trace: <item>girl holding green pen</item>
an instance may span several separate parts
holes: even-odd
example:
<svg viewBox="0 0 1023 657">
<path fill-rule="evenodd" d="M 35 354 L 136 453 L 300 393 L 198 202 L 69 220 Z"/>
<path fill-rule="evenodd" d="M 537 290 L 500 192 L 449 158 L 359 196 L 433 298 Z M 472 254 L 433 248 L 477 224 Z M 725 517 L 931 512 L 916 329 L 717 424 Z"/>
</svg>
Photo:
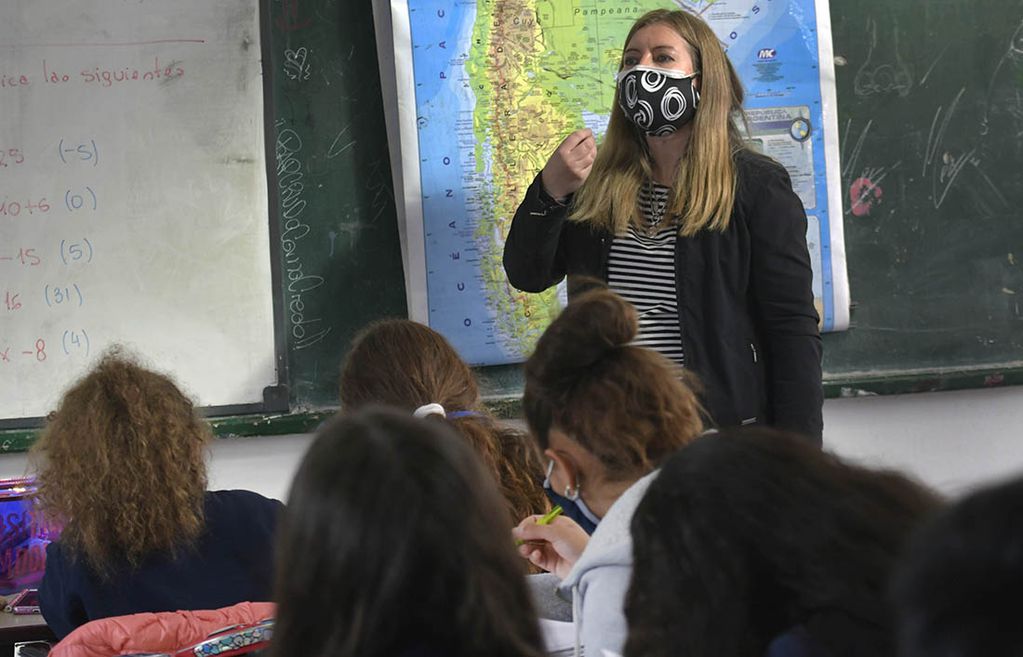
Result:
<svg viewBox="0 0 1023 657">
<path fill-rule="evenodd" d="M 592 536 L 564 515 L 526 517 L 512 533 L 520 541 L 519 554 L 560 579 L 555 589 L 549 576 L 532 577 L 534 596 L 542 607 L 550 610 L 553 595 L 571 606 L 579 644 L 587 655 L 601 655 L 603 649 L 620 654 L 628 631 L 622 606 L 632 571 L 632 551 L 629 527 L 633 513 L 661 462 L 703 431 L 699 403 L 686 378 L 665 357 L 649 349 L 630 345 L 639 330 L 636 311 L 629 303 L 605 289 L 597 289 L 575 297 L 541 337 L 525 368 L 524 411 L 533 436 L 548 460 L 548 486 L 600 522 Z"/>
</svg>

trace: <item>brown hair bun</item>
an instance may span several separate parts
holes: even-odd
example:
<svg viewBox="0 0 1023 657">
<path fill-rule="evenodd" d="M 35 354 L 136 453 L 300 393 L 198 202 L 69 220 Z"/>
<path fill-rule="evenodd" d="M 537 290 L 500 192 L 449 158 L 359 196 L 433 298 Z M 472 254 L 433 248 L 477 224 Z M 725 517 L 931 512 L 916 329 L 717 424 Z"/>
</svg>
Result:
<svg viewBox="0 0 1023 657">
<path fill-rule="evenodd" d="M 596 366 L 608 356 L 617 352 L 634 340 L 638 332 L 638 318 L 635 308 L 625 300 L 605 288 L 591 290 L 572 300 L 557 319 L 539 339 L 534 352 L 526 364 L 527 373 L 542 385 L 548 383 L 555 384 L 566 376 L 574 377 L 578 371 Z"/>
<path fill-rule="evenodd" d="M 630 344 L 638 334 L 638 316 L 632 305 L 597 282 L 598 288 L 578 293 L 542 336 L 525 366 L 524 410 L 531 432 L 541 449 L 548 449 L 551 429 L 559 430 L 593 454 L 604 465 L 608 479 L 625 480 L 647 472 L 702 431 L 701 407 L 692 386 L 693 378 L 656 351 Z"/>
</svg>

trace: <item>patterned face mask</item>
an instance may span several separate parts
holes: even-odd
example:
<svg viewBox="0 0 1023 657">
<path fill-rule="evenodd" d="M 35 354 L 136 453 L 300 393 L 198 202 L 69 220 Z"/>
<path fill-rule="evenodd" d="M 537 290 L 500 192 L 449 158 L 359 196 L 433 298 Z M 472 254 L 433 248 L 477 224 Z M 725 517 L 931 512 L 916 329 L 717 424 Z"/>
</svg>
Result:
<svg viewBox="0 0 1023 657">
<path fill-rule="evenodd" d="M 699 102 L 699 95 L 695 85 L 695 78 L 700 72 L 688 74 L 675 70 L 644 66 L 636 66 L 619 73 L 617 77 L 619 104 L 628 119 L 648 135 L 663 136 L 675 132 L 693 119 Z"/>
</svg>

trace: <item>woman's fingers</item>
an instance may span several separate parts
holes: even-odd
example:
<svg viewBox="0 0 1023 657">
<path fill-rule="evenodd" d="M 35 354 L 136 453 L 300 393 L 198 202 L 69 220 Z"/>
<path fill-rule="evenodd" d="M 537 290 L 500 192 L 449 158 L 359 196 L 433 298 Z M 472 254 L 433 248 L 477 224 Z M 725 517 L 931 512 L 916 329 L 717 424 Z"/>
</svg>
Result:
<svg viewBox="0 0 1023 657">
<path fill-rule="evenodd" d="M 558 149 L 564 148 L 566 151 L 570 152 L 580 148 L 586 148 L 588 142 L 593 144 L 593 136 L 592 131 L 588 128 L 583 128 L 570 133 L 563 141 Z"/>
<path fill-rule="evenodd" d="M 596 146 L 592 131 L 586 127 L 568 135 L 559 145 L 546 164 L 541 175 L 542 183 L 549 194 L 557 199 L 563 199 L 575 192 L 585 181 L 596 153 Z"/>
</svg>

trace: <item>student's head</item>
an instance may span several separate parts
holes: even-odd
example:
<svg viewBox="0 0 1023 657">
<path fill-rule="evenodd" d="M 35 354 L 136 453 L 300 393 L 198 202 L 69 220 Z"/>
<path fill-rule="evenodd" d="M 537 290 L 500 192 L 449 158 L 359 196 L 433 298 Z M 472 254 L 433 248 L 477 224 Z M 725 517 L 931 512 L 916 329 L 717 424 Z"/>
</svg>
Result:
<svg viewBox="0 0 1023 657">
<path fill-rule="evenodd" d="M 512 517 L 517 521 L 531 514 L 544 512 L 547 502 L 538 483 L 543 474 L 543 463 L 534 446 L 517 433 L 501 429 L 482 405 L 476 379 L 472 372 L 445 338 L 431 328 L 408 320 L 396 319 L 373 323 L 356 337 L 342 369 L 340 384 L 341 403 L 345 412 L 352 412 L 371 405 L 388 405 L 412 414 L 416 409 L 429 404 L 439 404 L 447 414 L 446 420 L 473 446 L 497 480 Z"/>
<path fill-rule="evenodd" d="M 409 320 L 393 319 L 373 323 L 356 336 L 341 372 L 340 395 L 343 408 L 348 411 L 371 405 L 388 405 L 411 413 L 418 407 L 432 403 L 441 404 L 448 413 L 480 410 L 480 397 L 477 382 L 470 369 L 443 336 L 426 326 Z"/>
<path fill-rule="evenodd" d="M 38 471 L 38 500 L 44 515 L 65 524 L 61 541 L 100 573 L 105 573 L 116 563 L 136 564 L 151 553 L 182 548 L 197 538 L 204 526 L 203 497 L 207 482 L 205 458 L 210 433 L 207 425 L 196 413 L 192 403 L 167 376 L 148 370 L 117 349 L 109 351 L 87 375 L 66 391 L 56 410 L 51 413 L 37 443 L 32 447 L 32 458 Z"/>
<path fill-rule="evenodd" d="M 1023 628 L 1019 616 L 1023 592 L 1023 478 L 976 491 L 939 514 L 916 533 L 894 579 L 893 593 L 898 619 L 901 657 L 982 657 L 1023 655 Z"/>
<path fill-rule="evenodd" d="M 497 489 L 473 450 L 448 427 L 389 411 L 367 410 L 335 419 L 321 429 L 295 475 L 280 536 L 277 587 L 276 656 L 384 657 L 418 649 L 454 656 L 539 657 L 542 649 L 535 615 L 509 531 L 511 520 L 503 509 Z"/>
<path fill-rule="evenodd" d="M 638 322 L 634 307 L 605 288 L 589 290 L 573 300 L 545 331 L 525 366 L 524 412 L 532 433 L 546 456 L 555 462 L 550 478 L 553 489 L 570 497 L 577 492 L 592 508 L 598 489 L 622 489 L 658 466 L 667 456 L 702 432 L 699 403 L 691 387 L 681 380 L 686 375 L 663 356 L 651 350 L 630 344 L 637 334 Z"/>
<path fill-rule="evenodd" d="M 675 194 L 669 210 L 682 218 L 681 234 L 690 235 L 706 228 L 720 230 L 727 226 L 734 201 L 735 172 L 731 154 L 742 146 L 743 138 L 736 122 L 744 120 L 742 106 L 744 95 L 740 80 L 714 32 L 700 17 L 683 10 L 658 9 L 641 16 L 631 28 L 625 41 L 619 66 L 619 76 L 637 65 L 678 70 L 688 74 L 699 73 L 693 80 L 699 97 L 693 120 L 684 129 L 689 135 L 675 181 Z M 651 177 L 653 165 L 648 141 L 670 137 L 648 137 L 627 117 L 620 104 L 622 89 L 620 84 L 616 89 L 606 133 L 587 181 L 575 196 L 572 218 L 598 222 L 617 232 L 638 219 L 637 193 L 642 183 Z"/>
<path fill-rule="evenodd" d="M 728 430 L 699 438 L 667 461 L 633 516 L 634 574 L 625 605 L 630 631 L 625 656 L 657 657 L 684 653 L 692 657 L 760 657 L 772 639 L 799 624 L 808 630 L 816 644 L 836 654 L 892 654 L 893 643 L 890 609 L 883 603 L 889 574 L 913 526 L 938 503 L 932 493 L 898 474 L 856 467 L 825 453 L 801 439 L 762 428 Z M 888 650 L 871 652 L 880 645 Z"/>
</svg>

